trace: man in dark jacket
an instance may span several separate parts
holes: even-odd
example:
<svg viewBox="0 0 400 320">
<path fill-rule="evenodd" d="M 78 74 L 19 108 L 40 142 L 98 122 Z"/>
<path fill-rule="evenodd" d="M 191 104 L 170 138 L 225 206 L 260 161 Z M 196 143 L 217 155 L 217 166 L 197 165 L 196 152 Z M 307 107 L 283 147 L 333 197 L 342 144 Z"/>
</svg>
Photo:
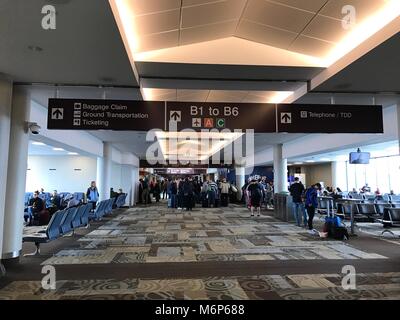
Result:
<svg viewBox="0 0 400 320">
<path fill-rule="evenodd" d="M 306 214 L 304 205 L 303 200 L 303 194 L 305 190 L 304 186 L 300 181 L 298 177 L 294 178 L 294 183 L 290 186 L 289 190 L 292 197 L 293 205 L 293 213 L 295 220 L 297 226 L 300 227 L 301 225 L 301 217 L 303 214 L 304 222 L 303 220 L 305 228 L 307 225 L 307 214 Z M 300 209 L 300 214 L 299 212 Z"/>
<path fill-rule="evenodd" d="M 39 222 L 40 218 L 40 215 L 44 209 L 45 209 L 43 200 L 39 197 L 39 192 L 35 191 L 33 196 L 34 197 L 29 200 L 29 204 L 27 210 L 28 214 L 29 215 L 25 216 L 25 220 L 31 225 L 35 225 L 34 224 Z"/>
<path fill-rule="evenodd" d="M 187 177 L 185 180 L 185 182 L 183 184 L 183 194 L 184 198 L 183 205 L 186 209 L 186 211 L 192 211 L 193 204 L 194 186 L 192 180 Z"/>
</svg>

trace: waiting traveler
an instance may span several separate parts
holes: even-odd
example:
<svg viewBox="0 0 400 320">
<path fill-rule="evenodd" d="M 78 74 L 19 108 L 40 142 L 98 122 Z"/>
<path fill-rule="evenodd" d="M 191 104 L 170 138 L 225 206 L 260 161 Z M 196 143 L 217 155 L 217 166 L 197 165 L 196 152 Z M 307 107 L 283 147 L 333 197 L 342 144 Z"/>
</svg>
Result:
<svg viewBox="0 0 400 320">
<path fill-rule="evenodd" d="M 146 204 L 149 203 L 149 184 L 147 178 L 148 177 L 145 177 L 142 182 L 142 189 L 143 187 L 142 194 L 142 202 L 144 205 L 148 205 Z"/>
<path fill-rule="evenodd" d="M 163 200 L 168 197 L 167 195 L 168 183 L 168 179 L 166 179 L 162 181 L 161 186 L 162 198 Z"/>
<path fill-rule="evenodd" d="M 138 191 L 138 203 L 142 203 L 143 191 L 143 179 L 140 178 L 139 180 Z"/>
<path fill-rule="evenodd" d="M 383 200 L 383 197 L 381 193 L 379 188 L 378 187 L 374 193 L 375 197 L 375 200 L 379 201 Z"/>
<path fill-rule="evenodd" d="M 155 182 L 153 188 L 153 195 L 155 198 L 157 203 L 158 201 L 159 203 L 161 191 L 160 181 L 158 180 L 156 181 Z"/>
<path fill-rule="evenodd" d="M 228 182 L 227 182 L 226 178 L 223 178 L 223 180 L 220 184 L 221 194 L 221 205 L 222 207 L 226 207 L 228 206 L 229 198 L 229 191 L 231 187 L 230 183 Z"/>
<path fill-rule="evenodd" d="M 216 205 L 216 201 L 218 190 L 217 184 L 212 180 L 213 179 L 208 178 L 207 185 L 207 193 L 208 203 L 209 207 L 215 207 Z"/>
<path fill-rule="evenodd" d="M 208 197 L 207 193 L 208 189 L 208 185 L 207 181 L 204 181 L 201 187 L 201 195 L 200 195 L 202 207 L 204 208 L 208 207 Z"/>
<path fill-rule="evenodd" d="M 307 216 L 304 205 L 303 200 L 303 194 L 305 190 L 304 186 L 300 181 L 298 177 L 295 177 L 294 182 L 290 187 L 289 190 L 293 200 L 293 213 L 297 227 L 301 227 L 301 218 L 303 215 L 303 224 L 305 228 L 307 225 Z"/>
<path fill-rule="evenodd" d="M 27 214 L 24 218 L 28 225 L 37 225 L 40 219 L 40 214 L 44 209 L 44 204 L 43 200 L 39 197 L 39 191 L 35 191 L 32 198 L 29 200 L 29 204 L 27 210 Z"/>
<path fill-rule="evenodd" d="M 178 210 L 181 210 L 183 208 L 184 204 L 183 205 L 184 199 L 184 194 L 183 187 L 184 181 L 180 178 L 179 177 L 177 184 L 177 190 L 178 188 L 177 195 L 177 204 Z"/>
<path fill-rule="evenodd" d="M 88 203 L 90 203 L 92 204 L 92 208 L 95 209 L 96 207 L 96 205 L 99 199 L 99 194 L 98 190 L 96 186 L 96 182 L 94 181 L 92 181 L 90 186 L 87 190 L 86 195 Z"/>
<path fill-rule="evenodd" d="M 170 198 L 168 203 L 170 208 L 176 208 L 177 206 L 177 193 L 178 189 L 177 187 L 177 183 L 175 179 L 173 179 L 170 184 Z"/>
<path fill-rule="evenodd" d="M 313 228 L 313 220 L 315 213 L 315 211 L 318 206 L 318 193 L 321 189 L 322 188 L 320 183 L 316 183 L 306 190 L 306 206 L 308 217 L 308 225 L 309 231 L 312 235 L 318 232 Z"/>
<path fill-rule="evenodd" d="M 193 205 L 194 185 L 190 178 L 186 177 L 185 182 L 183 184 L 183 190 L 184 200 L 183 204 L 187 211 L 191 211 L 193 206 Z"/>
<path fill-rule="evenodd" d="M 254 210 L 256 207 L 257 211 L 257 215 L 259 218 L 260 214 L 262 197 L 262 187 L 260 183 L 256 180 L 252 180 L 247 189 L 249 197 L 250 206 L 251 210 L 251 216 L 254 217 Z"/>
<path fill-rule="evenodd" d="M 116 198 L 118 195 L 118 193 L 113 190 L 115 189 L 111 188 L 110 189 L 110 198 Z"/>
<path fill-rule="evenodd" d="M 51 215 L 55 213 L 56 211 L 61 210 L 61 197 L 58 195 L 57 190 L 54 190 L 50 200 L 50 206 L 48 209 Z"/>
<path fill-rule="evenodd" d="M 367 182 L 361 189 L 360 192 L 363 193 L 369 193 L 371 192 L 371 188 L 369 186 Z"/>
</svg>

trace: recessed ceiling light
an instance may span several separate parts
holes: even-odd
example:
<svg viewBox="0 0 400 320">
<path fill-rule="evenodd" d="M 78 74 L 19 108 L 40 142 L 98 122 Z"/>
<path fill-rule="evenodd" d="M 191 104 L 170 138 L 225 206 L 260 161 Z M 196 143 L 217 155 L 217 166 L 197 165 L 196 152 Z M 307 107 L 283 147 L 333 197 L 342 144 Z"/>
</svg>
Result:
<svg viewBox="0 0 400 320">
<path fill-rule="evenodd" d="M 45 146 L 47 145 L 41 142 L 32 142 L 32 145 L 41 146 Z"/>
<path fill-rule="evenodd" d="M 68 152 L 68 155 L 78 155 L 78 153 L 74 152 Z"/>
<path fill-rule="evenodd" d="M 302 162 L 296 162 L 293 164 L 298 165 L 302 165 L 304 163 Z"/>
<path fill-rule="evenodd" d="M 62 148 L 53 148 L 54 151 L 66 151 Z"/>
<path fill-rule="evenodd" d="M 314 160 L 307 160 L 304 162 L 309 163 L 313 163 L 316 161 Z"/>
</svg>

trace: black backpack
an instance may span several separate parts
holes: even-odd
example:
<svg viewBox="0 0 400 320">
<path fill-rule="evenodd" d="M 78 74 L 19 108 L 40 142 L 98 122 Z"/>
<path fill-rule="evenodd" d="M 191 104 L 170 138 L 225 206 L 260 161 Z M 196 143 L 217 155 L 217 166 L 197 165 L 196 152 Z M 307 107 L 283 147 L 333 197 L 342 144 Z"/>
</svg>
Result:
<svg viewBox="0 0 400 320">
<path fill-rule="evenodd" d="M 334 238 L 332 239 L 341 240 L 347 240 L 349 239 L 349 235 L 346 227 L 344 226 L 337 226 L 333 223 L 329 223 L 328 236 Z"/>
</svg>

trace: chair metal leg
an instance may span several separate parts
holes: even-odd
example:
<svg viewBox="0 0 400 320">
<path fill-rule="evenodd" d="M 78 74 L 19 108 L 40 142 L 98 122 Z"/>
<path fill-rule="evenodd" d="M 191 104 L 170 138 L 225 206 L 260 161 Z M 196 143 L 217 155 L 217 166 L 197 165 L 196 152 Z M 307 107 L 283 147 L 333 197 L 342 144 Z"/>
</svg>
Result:
<svg viewBox="0 0 400 320">
<path fill-rule="evenodd" d="M 387 229 L 382 231 L 381 236 L 382 236 L 386 233 L 388 233 L 392 235 L 394 237 L 396 237 L 396 234 L 395 234 L 390 230 Z"/>
<path fill-rule="evenodd" d="M 36 249 L 34 252 L 23 255 L 25 256 L 23 257 L 34 256 L 40 255 L 40 245 L 39 243 L 35 243 Z"/>
<path fill-rule="evenodd" d="M 6 270 L 4 265 L 0 262 L 0 276 L 5 276 L 6 274 Z"/>
</svg>

